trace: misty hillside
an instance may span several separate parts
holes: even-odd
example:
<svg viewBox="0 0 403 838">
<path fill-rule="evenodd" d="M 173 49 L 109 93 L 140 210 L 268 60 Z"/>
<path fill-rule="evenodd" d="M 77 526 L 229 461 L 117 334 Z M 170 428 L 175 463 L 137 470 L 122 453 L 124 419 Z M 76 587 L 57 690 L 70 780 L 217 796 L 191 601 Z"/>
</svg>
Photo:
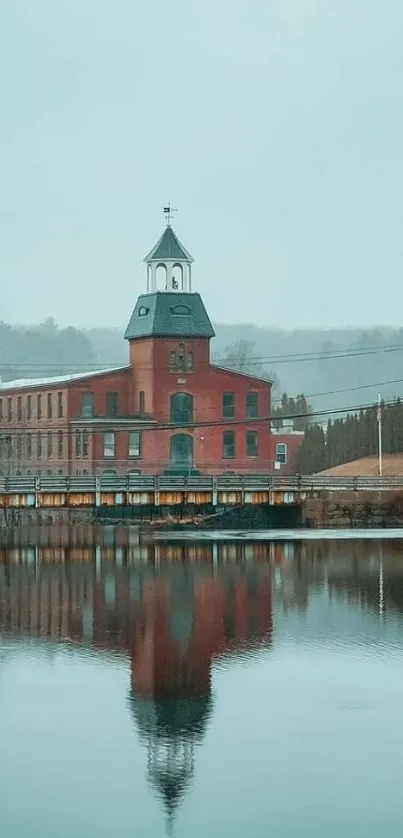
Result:
<svg viewBox="0 0 403 838">
<path fill-rule="evenodd" d="M 259 328 L 253 325 L 225 325 L 215 324 L 216 336 L 212 343 L 213 360 L 225 360 L 228 348 L 240 341 L 246 341 L 254 346 L 257 366 L 262 367 L 267 374 L 274 374 L 278 378 L 281 392 L 306 394 L 315 409 L 326 409 L 370 403 L 376 399 L 380 389 L 384 400 L 403 394 L 403 329 L 375 328 L 366 331 L 352 328 L 329 330 L 311 329 L 290 331 Z M 108 329 L 93 329 L 85 332 L 100 364 L 125 363 L 127 359 L 126 345 L 122 338 L 124 330 Z M 330 394 L 332 390 L 347 391 Z M 263 370 L 257 369 L 258 374 Z"/>
<path fill-rule="evenodd" d="M 278 395 L 281 391 L 289 394 L 304 393 L 314 408 L 325 411 L 338 407 L 353 407 L 375 401 L 379 391 L 385 400 L 403 394 L 403 375 L 401 371 L 403 356 L 403 329 L 377 328 L 365 331 L 352 328 L 329 330 L 311 329 L 290 331 L 258 328 L 252 325 L 218 325 L 212 349 L 214 360 L 230 363 L 232 354 L 241 340 L 250 347 L 250 358 L 247 367 L 250 371 L 279 379 Z M 4 380 L 25 377 L 36 377 L 124 364 L 128 358 L 127 345 L 123 338 L 124 330 L 104 328 L 90 329 L 83 331 L 74 328 L 60 329 L 52 318 L 36 326 L 12 326 L 0 322 L 0 374 Z"/>
</svg>

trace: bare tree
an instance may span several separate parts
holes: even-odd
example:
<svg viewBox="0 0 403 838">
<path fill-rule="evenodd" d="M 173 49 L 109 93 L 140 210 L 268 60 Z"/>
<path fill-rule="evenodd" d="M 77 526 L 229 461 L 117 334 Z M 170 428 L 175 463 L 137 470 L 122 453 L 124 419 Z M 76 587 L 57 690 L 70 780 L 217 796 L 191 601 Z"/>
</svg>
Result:
<svg viewBox="0 0 403 838">
<path fill-rule="evenodd" d="M 256 345 L 253 342 L 241 339 L 229 345 L 226 349 L 222 358 L 219 359 L 220 364 L 226 367 L 237 371 L 251 374 L 259 378 L 267 379 L 272 382 L 272 394 L 278 397 L 280 394 L 280 383 L 276 374 L 265 365 L 263 361 L 259 356 Z"/>
</svg>

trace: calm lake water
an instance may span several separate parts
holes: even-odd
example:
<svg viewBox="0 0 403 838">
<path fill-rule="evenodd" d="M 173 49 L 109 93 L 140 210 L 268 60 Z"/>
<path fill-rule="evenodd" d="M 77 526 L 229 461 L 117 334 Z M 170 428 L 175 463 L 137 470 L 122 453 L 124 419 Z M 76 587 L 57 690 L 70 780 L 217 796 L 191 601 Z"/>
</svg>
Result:
<svg viewBox="0 0 403 838">
<path fill-rule="evenodd" d="M 403 704 L 403 541 L 360 539 L 261 542 L 229 541 L 140 543 L 134 533 L 117 541 L 111 532 L 98 544 L 64 537 L 62 548 L 52 540 L 0 552 L 0 805 L 2 833 L 6 838 L 100 838 L 146 836 L 244 838 L 366 838 L 402 834 Z"/>
</svg>

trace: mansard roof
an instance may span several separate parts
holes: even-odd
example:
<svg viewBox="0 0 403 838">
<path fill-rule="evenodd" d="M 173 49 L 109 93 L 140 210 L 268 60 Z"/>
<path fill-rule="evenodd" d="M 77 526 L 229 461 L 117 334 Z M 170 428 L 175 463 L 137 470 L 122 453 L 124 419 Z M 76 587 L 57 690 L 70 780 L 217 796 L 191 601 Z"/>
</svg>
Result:
<svg viewBox="0 0 403 838">
<path fill-rule="evenodd" d="M 133 312 L 124 337 L 128 340 L 147 337 L 211 338 L 215 335 L 214 330 L 200 295 L 196 293 L 166 292 L 156 292 L 156 293 L 140 295 Z"/>
</svg>

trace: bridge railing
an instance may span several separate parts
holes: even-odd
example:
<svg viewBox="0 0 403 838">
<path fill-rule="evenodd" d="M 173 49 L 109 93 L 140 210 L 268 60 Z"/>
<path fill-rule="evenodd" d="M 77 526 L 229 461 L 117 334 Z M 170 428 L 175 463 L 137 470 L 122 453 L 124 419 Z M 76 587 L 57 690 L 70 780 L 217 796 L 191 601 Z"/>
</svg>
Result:
<svg viewBox="0 0 403 838">
<path fill-rule="evenodd" d="M 25 475 L 0 477 L 0 494 L 67 493 L 124 492 L 142 493 L 158 491 L 174 492 L 253 491 L 315 492 L 326 491 L 369 491 L 403 489 L 403 476 L 373 476 L 293 475 L 287 476 L 263 474 L 229 474 L 188 476 L 162 475 L 134 474 L 120 475 L 104 474 L 99 476 L 89 475 L 45 475 L 37 477 Z"/>
</svg>

